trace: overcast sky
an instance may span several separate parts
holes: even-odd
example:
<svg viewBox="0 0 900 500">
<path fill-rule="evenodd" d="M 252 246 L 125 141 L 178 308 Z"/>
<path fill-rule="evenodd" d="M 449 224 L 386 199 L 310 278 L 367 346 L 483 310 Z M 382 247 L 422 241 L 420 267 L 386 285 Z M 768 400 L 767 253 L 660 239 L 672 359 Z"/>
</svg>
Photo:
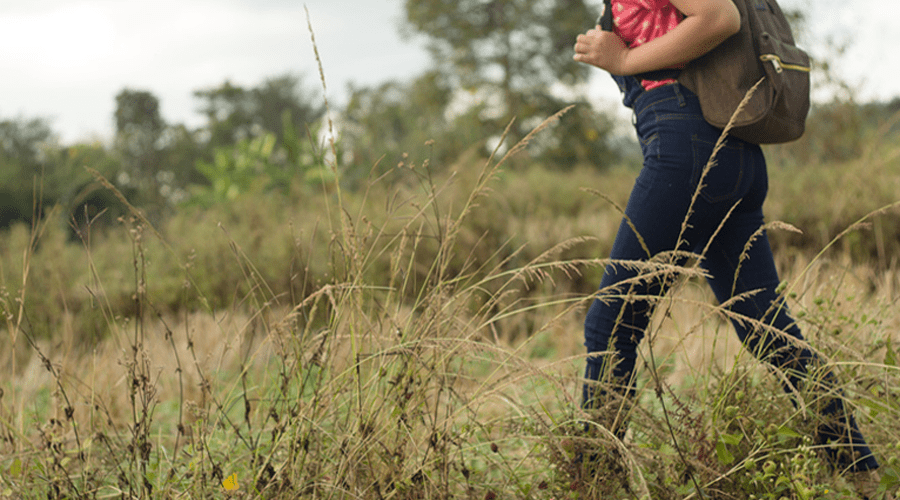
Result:
<svg viewBox="0 0 900 500">
<path fill-rule="evenodd" d="M 402 0 L 225 0 L 223 0 L 0 0 L 0 119 L 46 117 L 65 143 L 111 135 L 115 95 L 123 88 L 152 91 L 161 100 L 163 117 L 170 122 L 200 123 L 192 90 L 220 85 L 226 78 L 239 85 L 255 85 L 267 77 L 290 72 L 304 76 L 307 85 L 320 85 L 304 7 L 308 9 L 326 77 L 329 98 L 336 108 L 345 102 L 347 82 L 371 86 L 390 79 L 405 79 L 421 73 L 430 62 L 421 39 L 401 40 L 398 27 L 402 18 Z M 900 94 L 900 29 L 893 25 L 898 0 L 816 0 L 815 32 L 853 40 L 853 49 L 844 60 L 845 73 L 861 85 L 864 98 L 889 99 Z M 592 97 L 614 101 L 616 96 L 615 86 L 602 74 L 587 89 Z M 784 0 L 782 4 L 803 3 L 811 0 Z"/>
</svg>

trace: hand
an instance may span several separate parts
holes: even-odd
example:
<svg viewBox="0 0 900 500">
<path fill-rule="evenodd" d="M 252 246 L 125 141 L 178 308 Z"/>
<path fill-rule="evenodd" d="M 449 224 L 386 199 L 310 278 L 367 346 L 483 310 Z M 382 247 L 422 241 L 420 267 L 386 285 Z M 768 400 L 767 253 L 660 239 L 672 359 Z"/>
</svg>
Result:
<svg viewBox="0 0 900 500">
<path fill-rule="evenodd" d="M 574 60 L 580 62 L 592 65 L 617 75 L 626 75 L 626 60 L 629 49 L 617 34 L 610 32 L 604 31 L 599 26 L 580 35 L 576 39 Z"/>
</svg>

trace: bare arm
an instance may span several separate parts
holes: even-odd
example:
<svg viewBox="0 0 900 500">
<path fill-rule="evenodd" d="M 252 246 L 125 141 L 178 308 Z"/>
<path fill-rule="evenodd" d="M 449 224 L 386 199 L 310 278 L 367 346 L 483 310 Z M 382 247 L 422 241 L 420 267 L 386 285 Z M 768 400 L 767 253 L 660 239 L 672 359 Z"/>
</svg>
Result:
<svg viewBox="0 0 900 500">
<path fill-rule="evenodd" d="M 660 69 L 680 66 L 707 53 L 740 29 L 740 14 L 731 0 L 671 0 L 672 5 L 685 15 L 685 19 L 676 27 L 664 35 L 636 48 L 631 49 L 614 33 L 601 31 L 599 26 L 577 37 L 574 60 L 589 64 L 619 75 L 631 75 Z"/>
</svg>

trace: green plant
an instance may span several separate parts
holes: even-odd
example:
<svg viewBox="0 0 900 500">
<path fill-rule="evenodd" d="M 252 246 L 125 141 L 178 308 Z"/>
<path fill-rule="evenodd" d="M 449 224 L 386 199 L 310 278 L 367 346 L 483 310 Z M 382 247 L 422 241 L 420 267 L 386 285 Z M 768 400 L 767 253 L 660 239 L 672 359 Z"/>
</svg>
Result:
<svg viewBox="0 0 900 500">
<path fill-rule="evenodd" d="M 303 183 L 317 185 L 326 185 L 334 181 L 334 173 L 323 163 L 323 153 L 317 150 L 314 142 L 298 133 L 287 110 L 282 119 L 283 136 L 279 139 L 273 133 L 267 132 L 255 137 L 241 140 L 233 146 L 220 146 L 215 149 L 212 162 L 199 161 L 195 167 L 206 178 L 208 185 L 194 187 L 189 203 L 208 208 L 216 204 L 234 202 L 239 196 L 277 191 L 284 195 L 288 195 L 296 179 Z M 311 136 L 315 136 L 315 131 L 310 131 Z"/>
</svg>

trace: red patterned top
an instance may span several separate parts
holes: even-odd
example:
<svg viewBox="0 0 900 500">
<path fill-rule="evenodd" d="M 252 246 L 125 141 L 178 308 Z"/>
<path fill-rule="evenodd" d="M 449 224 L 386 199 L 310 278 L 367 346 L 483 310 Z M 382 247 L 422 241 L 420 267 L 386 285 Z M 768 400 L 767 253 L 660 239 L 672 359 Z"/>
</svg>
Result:
<svg viewBox="0 0 900 500">
<path fill-rule="evenodd" d="M 671 30 L 680 23 L 684 16 L 667 0 L 612 0 L 614 31 L 632 48 L 639 46 L 661 36 Z M 674 78 L 660 81 L 643 80 L 642 85 L 647 90 L 675 82 Z"/>
</svg>

